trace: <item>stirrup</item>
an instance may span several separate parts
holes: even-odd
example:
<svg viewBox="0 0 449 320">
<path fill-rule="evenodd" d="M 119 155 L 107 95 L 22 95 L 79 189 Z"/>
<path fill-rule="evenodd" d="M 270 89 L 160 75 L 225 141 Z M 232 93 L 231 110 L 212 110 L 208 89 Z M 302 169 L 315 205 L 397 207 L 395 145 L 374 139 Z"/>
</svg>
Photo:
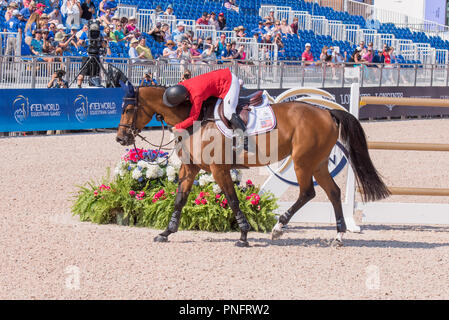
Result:
<svg viewBox="0 0 449 320">
<path fill-rule="evenodd" d="M 233 129 L 239 129 L 243 131 L 244 132 L 247 130 L 246 125 L 240 117 L 235 113 L 233 113 L 231 117 L 230 122 L 233 127 Z"/>
</svg>

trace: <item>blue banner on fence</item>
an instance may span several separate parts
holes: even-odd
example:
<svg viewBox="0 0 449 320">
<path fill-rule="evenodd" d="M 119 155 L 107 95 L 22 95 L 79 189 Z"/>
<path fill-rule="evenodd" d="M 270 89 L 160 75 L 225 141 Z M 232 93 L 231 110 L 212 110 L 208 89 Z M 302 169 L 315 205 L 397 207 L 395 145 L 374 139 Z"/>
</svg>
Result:
<svg viewBox="0 0 449 320">
<path fill-rule="evenodd" d="M 122 102 L 124 91 L 120 88 L 95 88 L 90 89 L 0 89 L 0 132 L 23 131 L 60 130 L 70 130 L 104 128 L 116 128 L 120 122 Z M 161 126 L 154 117 L 148 126 Z"/>
</svg>

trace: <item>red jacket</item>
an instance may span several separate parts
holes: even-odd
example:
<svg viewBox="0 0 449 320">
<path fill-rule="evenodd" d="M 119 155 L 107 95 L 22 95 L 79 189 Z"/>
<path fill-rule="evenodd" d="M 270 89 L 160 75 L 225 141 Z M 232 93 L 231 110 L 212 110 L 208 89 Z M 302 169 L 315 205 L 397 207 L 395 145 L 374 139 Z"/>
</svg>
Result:
<svg viewBox="0 0 449 320">
<path fill-rule="evenodd" d="M 192 106 L 189 117 L 180 123 L 175 125 L 175 129 L 186 129 L 194 124 L 192 123 L 197 120 L 200 114 L 203 102 L 211 97 L 215 97 L 224 99 L 230 88 L 232 80 L 232 75 L 230 70 L 226 68 L 226 69 L 217 70 L 188 79 L 179 83 L 185 87 L 189 93 Z"/>
</svg>

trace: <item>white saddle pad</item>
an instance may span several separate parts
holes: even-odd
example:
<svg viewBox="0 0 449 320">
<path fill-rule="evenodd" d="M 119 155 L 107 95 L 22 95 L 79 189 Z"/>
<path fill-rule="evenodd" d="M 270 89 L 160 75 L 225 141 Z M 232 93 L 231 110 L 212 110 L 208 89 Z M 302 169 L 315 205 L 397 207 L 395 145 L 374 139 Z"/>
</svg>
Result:
<svg viewBox="0 0 449 320">
<path fill-rule="evenodd" d="M 261 134 L 268 132 L 275 128 L 276 124 L 276 118 L 274 113 L 271 107 L 268 103 L 268 97 L 263 93 L 263 101 L 260 105 L 256 106 L 251 106 L 248 113 L 247 134 L 249 136 Z M 216 125 L 223 135 L 229 138 L 233 138 L 233 130 L 226 127 L 226 126 L 220 118 L 218 111 L 218 107 L 222 100 L 218 99 L 214 109 L 214 118 L 219 120 L 216 120 Z"/>
</svg>

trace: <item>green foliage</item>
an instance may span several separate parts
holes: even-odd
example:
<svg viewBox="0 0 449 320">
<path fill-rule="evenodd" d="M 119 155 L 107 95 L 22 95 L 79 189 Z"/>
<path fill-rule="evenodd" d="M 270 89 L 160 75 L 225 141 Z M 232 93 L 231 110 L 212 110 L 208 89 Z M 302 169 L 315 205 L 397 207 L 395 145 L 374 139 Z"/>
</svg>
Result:
<svg viewBox="0 0 449 320">
<path fill-rule="evenodd" d="M 160 229 L 166 228 L 173 212 L 176 193 L 178 186 L 172 168 L 169 179 L 163 175 L 156 178 L 133 177 L 132 171 L 137 167 L 136 163 L 122 161 L 116 169 L 116 174 L 113 179 L 109 179 L 109 170 L 107 178 L 104 178 L 99 186 L 92 181 L 79 188 L 75 195 L 72 211 L 74 215 L 79 215 L 81 221 L 89 221 L 100 224 L 116 223 L 118 213 L 124 213 L 124 218 L 129 218 L 130 225 Z M 197 177 L 200 182 L 193 186 L 186 204 L 183 208 L 180 225 L 180 230 L 198 230 L 224 232 L 239 229 L 233 213 L 227 204 L 225 197 L 207 174 L 203 173 Z M 246 216 L 254 231 L 265 232 L 270 231 L 276 222 L 273 211 L 277 208 L 277 200 L 270 194 L 258 195 L 259 189 L 251 184 L 247 187 L 241 187 L 236 180 L 235 188 L 240 204 L 240 209 Z M 241 173 L 233 172 L 234 177 L 241 177 Z M 148 166 L 149 170 L 154 170 Z"/>
</svg>

